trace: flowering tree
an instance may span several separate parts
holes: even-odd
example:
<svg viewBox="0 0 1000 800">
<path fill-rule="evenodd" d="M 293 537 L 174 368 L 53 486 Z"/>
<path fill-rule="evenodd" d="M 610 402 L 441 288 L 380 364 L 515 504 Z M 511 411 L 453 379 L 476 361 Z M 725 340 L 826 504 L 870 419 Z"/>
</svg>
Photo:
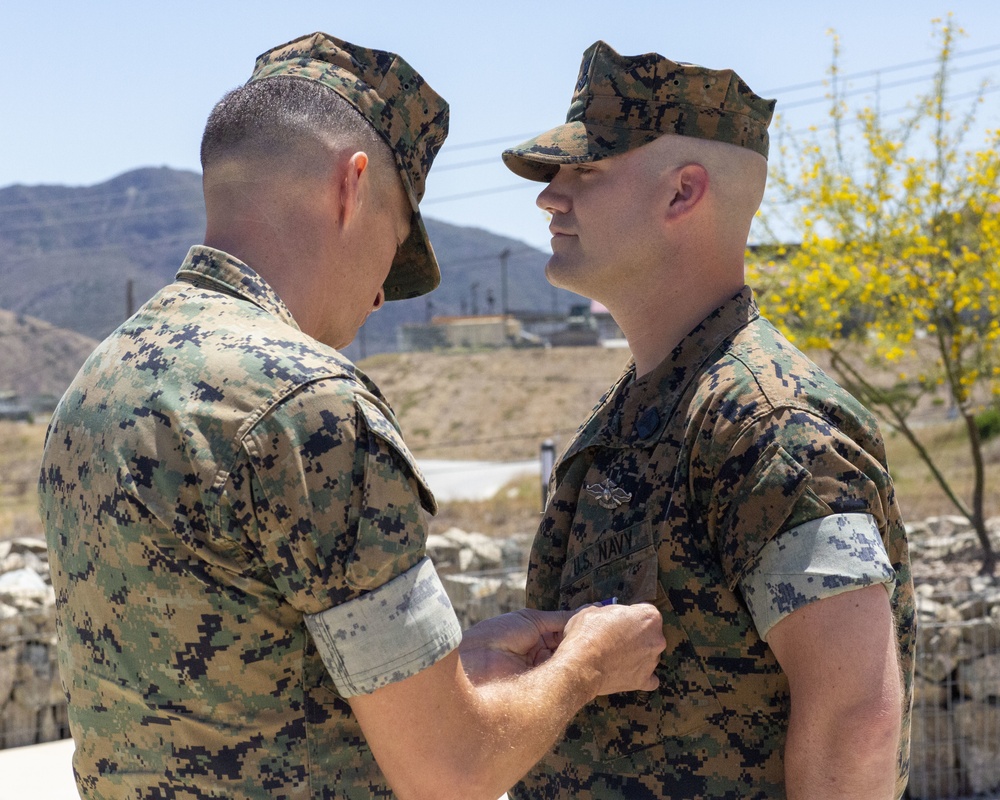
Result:
<svg viewBox="0 0 1000 800">
<path fill-rule="evenodd" d="M 961 32 L 950 19 L 934 23 L 940 46 L 934 88 L 916 100 L 904 117 L 890 125 L 869 107 L 855 112 L 859 147 L 845 136 L 849 110 L 837 87 L 839 44 L 834 37 L 830 138 L 822 144 L 817 129 L 798 141 L 786 132 L 779 132 L 779 157 L 770 177 L 784 206 L 794 209 L 792 225 L 801 237 L 801 245 L 760 249 L 749 261 L 750 275 L 766 314 L 804 347 L 829 351 L 833 370 L 845 385 L 911 443 L 951 502 L 973 524 L 984 550 L 983 572 L 993 574 L 996 559 L 985 526 L 984 499 L 987 489 L 978 414 L 1000 405 L 1000 131 L 988 133 L 982 150 L 968 150 L 964 143 L 975 122 L 975 106 L 961 119 L 952 118 L 947 84 L 955 39 Z M 963 421 L 974 473 L 971 497 L 962 497 L 935 463 L 935 455 L 922 441 L 913 413 L 934 397 L 947 397 L 953 413 Z M 776 218 L 771 211 L 760 218 L 765 230 L 775 231 Z"/>
</svg>

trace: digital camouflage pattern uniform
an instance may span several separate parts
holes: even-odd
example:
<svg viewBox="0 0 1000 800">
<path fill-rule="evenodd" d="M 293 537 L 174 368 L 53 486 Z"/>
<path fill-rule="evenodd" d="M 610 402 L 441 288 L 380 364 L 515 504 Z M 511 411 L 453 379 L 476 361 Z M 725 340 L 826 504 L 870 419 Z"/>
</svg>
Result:
<svg viewBox="0 0 1000 800">
<path fill-rule="evenodd" d="M 837 515 L 871 515 L 893 568 L 887 575 L 876 539 L 854 545 L 856 559 L 871 561 L 870 575 L 846 586 L 890 582 L 892 607 L 896 615 L 908 709 L 913 662 L 914 610 L 905 535 L 875 419 L 759 316 L 748 289 L 710 316 L 653 372 L 636 380 L 631 366 L 598 406 L 559 460 L 529 566 L 528 605 L 544 609 L 573 608 L 614 596 L 621 602 L 652 601 L 662 613 L 667 646 L 657 671 L 661 688 L 651 693 L 626 693 L 599 698 L 580 711 L 555 749 L 511 794 L 523 798 L 702 798 L 740 800 L 784 798 L 782 753 L 789 708 L 788 682 L 756 626 L 741 585 L 768 542 L 807 523 Z M 769 592 L 781 615 L 838 591 L 842 579 L 836 574 L 790 577 Z M 900 795 L 906 779 L 908 745 L 900 747 Z"/>
<path fill-rule="evenodd" d="M 896 796 L 902 796 L 908 772 L 909 703 L 913 687 L 914 605 L 905 535 L 875 418 L 761 317 L 747 286 L 689 333 L 658 368 L 638 379 L 632 364 L 605 396 L 558 461 L 551 480 L 548 505 L 532 549 L 527 586 L 528 606 L 569 609 L 614 597 L 625 603 L 649 601 L 662 612 L 667 647 L 658 666 L 659 689 L 600 697 L 580 711 L 554 749 L 510 792 L 514 798 L 590 798 L 744 800 L 785 798 L 782 755 L 789 714 L 789 685 L 765 639 L 779 619 L 808 603 L 865 585 L 885 585 L 895 617 L 905 698 Z M 758 98 L 734 72 L 674 62 L 654 53 L 626 58 L 599 41 L 585 52 L 566 123 L 503 153 L 505 164 L 518 175 L 537 181 L 550 181 L 562 164 L 584 163 L 621 154 L 667 134 L 710 139 L 768 155 L 767 127 L 775 102 Z"/>
<path fill-rule="evenodd" d="M 462 636 L 456 617 L 425 550 L 425 511 L 435 511 L 435 502 L 402 439 L 392 412 L 374 384 L 337 352 L 303 333 L 275 291 L 247 265 L 219 250 L 193 246 L 174 283 L 163 289 L 96 349 L 59 403 L 48 432 L 38 487 L 57 602 L 60 671 L 68 697 L 77 786 L 87 798 L 280 798 L 307 799 L 392 797 L 346 699 L 413 675 L 455 649 Z M 401 296 L 436 285 L 437 265 L 425 241 L 424 256 L 415 277 L 403 270 L 391 278 Z M 321 35 L 313 44 L 339 58 L 352 49 L 358 61 L 400 68 L 400 62 Z M 424 87 L 418 98 L 433 119 L 445 113 Z M 389 144 L 413 133 L 406 122 Z"/>
<path fill-rule="evenodd" d="M 392 413 L 374 385 L 344 358 L 300 332 L 279 298 L 246 265 L 211 248 L 194 247 L 177 278 L 93 353 L 55 413 L 47 439 L 40 489 L 57 597 L 61 668 L 68 692 L 79 782 L 88 797 L 390 797 L 344 697 L 375 688 L 351 660 L 352 639 L 365 634 L 365 619 L 342 630 L 323 625 L 323 611 L 345 607 L 401 576 L 424 569 L 425 510 L 434 511 L 433 499 L 400 436 Z M 460 630 L 432 569 L 419 586 L 441 610 L 431 609 L 422 652 L 400 661 L 400 678 L 431 664 L 459 644 Z M 385 683 L 395 670 L 389 657 L 371 657 Z M 306 633 L 312 620 L 320 648 Z M 342 666 L 324 669 L 323 655 Z M 368 647 L 382 646 L 374 632 Z"/>
</svg>

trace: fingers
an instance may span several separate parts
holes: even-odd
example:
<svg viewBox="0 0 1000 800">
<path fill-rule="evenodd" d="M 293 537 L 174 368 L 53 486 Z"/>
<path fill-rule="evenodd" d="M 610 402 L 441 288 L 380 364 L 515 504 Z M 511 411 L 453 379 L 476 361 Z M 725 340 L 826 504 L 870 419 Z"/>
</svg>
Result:
<svg viewBox="0 0 1000 800">
<path fill-rule="evenodd" d="M 621 646 L 627 648 L 631 658 L 623 658 L 620 664 L 613 662 L 612 669 L 618 669 L 620 673 L 609 678 L 606 693 L 635 690 L 652 691 L 658 688 L 659 680 L 655 673 L 666 644 L 662 628 L 662 616 L 654 606 L 645 603 L 629 607 L 628 616 L 633 617 L 634 625 L 632 641 Z"/>
<path fill-rule="evenodd" d="M 571 611 L 545 611 L 524 608 L 516 612 L 529 620 L 534 624 L 540 635 L 544 636 L 554 634 L 558 635 L 562 633 L 566 623 L 575 612 Z"/>
<path fill-rule="evenodd" d="M 541 648 L 534 654 L 531 666 L 536 667 L 548 661 L 553 656 L 554 649 Z"/>
<path fill-rule="evenodd" d="M 663 635 L 661 614 L 649 602 L 623 606 L 609 600 L 584 606 L 572 611 L 541 611 L 533 609 L 523 609 L 489 620 L 489 631 L 492 635 L 489 647 L 502 647 L 521 656 L 528 667 L 538 666 L 569 645 L 573 658 L 584 665 L 593 676 L 595 695 L 640 690 L 653 692 L 660 684 L 654 672 L 666 643 Z"/>
<path fill-rule="evenodd" d="M 662 629 L 662 616 L 652 604 L 641 603 L 630 606 L 612 604 L 605 606 L 592 605 L 582 608 L 567 622 L 564 643 L 578 648 L 579 657 L 586 661 L 596 672 L 596 694 L 610 694 L 625 691 L 652 691 L 660 684 L 654 672 L 666 644 Z"/>
<path fill-rule="evenodd" d="M 552 632 L 546 632 L 540 637 L 541 641 L 548 650 L 553 651 L 555 650 L 562 639 L 562 630 Z"/>
</svg>

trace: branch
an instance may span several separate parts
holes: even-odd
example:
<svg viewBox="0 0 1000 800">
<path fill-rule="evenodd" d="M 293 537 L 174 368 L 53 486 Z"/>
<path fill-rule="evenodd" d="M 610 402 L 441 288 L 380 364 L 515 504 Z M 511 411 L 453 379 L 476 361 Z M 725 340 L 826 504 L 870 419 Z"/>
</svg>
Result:
<svg viewBox="0 0 1000 800">
<path fill-rule="evenodd" d="M 907 441 L 913 446 L 921 460 L 926 464 L 935 480 L 952 503 L 971 523 L 975 524 L 973 515 L 964 502 L 957 496 L 946 478 L 937 467 L 930 453 L 920 441 L 908 423 L 906 412 L 899 409 L 886 392 L 870 383 L 837 352 L 831 350 L 833 367 L 847 383 L 861 388 L 866 400 L 873 405 L 888 411 L 892 418 L 885 420 L 890 428 L 902 434 Z"/>
</svg>

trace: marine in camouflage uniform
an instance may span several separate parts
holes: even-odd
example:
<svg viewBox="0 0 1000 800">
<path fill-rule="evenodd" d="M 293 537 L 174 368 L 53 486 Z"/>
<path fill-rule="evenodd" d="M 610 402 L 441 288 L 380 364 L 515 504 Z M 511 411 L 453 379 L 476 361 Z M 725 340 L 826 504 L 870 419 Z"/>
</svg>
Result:
<svg viewBox="0 0 1000 800">
<path fill-rule="evenodd" d="M 904 695 L 895 797 L 903 794 L 908 772 L 908 739 L 914 639 L 914 603 L 905 535 L 876 420 L 761 316 L 748 286 L 698 323 L 656 368 L 638 376 L 633 362 L 600 402 L 560 458 L 552 476 L 547 507 L 532 549 L 527 588 L 528 604 L 540 608 L 571 608 L 613 597 L 624 603 L 650 601 L 662 611 L 667 648 L 661 659 L 659 690 L 596 699 L 579 713 L 555 748 L 511 793 L 516 798 L 695 798 L 741 800 L 785 797 L 784 749 L 790 710 L 789 681 L 765 639 L 774 625 L 796 610 L 843 592 L 881 583 L 890 595 Z M 627 58 L 600 41 L 586 51 L 566 124 L 504 153 L 505 163 L 522 177 L 549 182 L 561 167 L 623 154 L 669 133 L 719 141 L 767 155 L 767 126 L 774 103 L 755 96 L 735 73 L 675 63 L 655 54 Z"/>
<path fill-rule="evenodd" d="M 57 601 L 60 669 L 67 689 L 77 782 L 84 796 L 98 798 L 391 797 L 347 699 L 418 672 L 458 647 L 462 630 L 425 550 L 425 511 L 435 512 L 435 501 L 402 438 L 392 411 L 371 380 L 335 351 L 303 333 L 274 289 L 242 261 L 208 246 L 192 247 L 173 284 L 164 288 L 94 351 L 59 404 L 48 432 L 39 486 Z M 417 210 L 426 172 L 447 131 L 447 105 L 395 54 L 361 48 L 317 33 L 261 55 L 250 82 L 291 75 L 325 83 L 369 115 L 392 117 L 383 129 L 400 166 L 414 214 L 412 233 L 397 255 L 385 287 L 389 298 L 419 295 L 437 286 L 440 274 Z"/>
<path fill-rule="evenodd" d="M 199 787 L 190 797 L 282 796 L 315 797 L 315 786 L 364 786 L 363 796 L 390 796 L 386 787 L 372 783 L 370 751 L 344 699 L 388 680 L 395 671 L 412 674 L 457 646 L 461 633 L 440 584 L 423 554 L 424 526 L 420 504 L 433 511 L 433 501 L 381 394 L 352 364 L 302 334 L 277 295 L 243 264 L 211 248 L 194 247 L 173 284 L 161 291 L 92 355 L 62 402 L 50 427 L 40 486 L 58 602 L 61 673 L 67 678 L 77 777 L 87 797 L 170 797 L 175 779 Z M 413 653 L 360 651 L 357 636 L 370 626 L 369 648 L 385 634 L 376 625 L 383 605 L 422 595 L 413 609 L 426 617 L 425 625 L 395 631 L 410 636 Z M 302 623 L 304 617 L 318 637 L 314 647 Z M 336 669 L 332 686 L 321 656 Z"/>
</svg>

